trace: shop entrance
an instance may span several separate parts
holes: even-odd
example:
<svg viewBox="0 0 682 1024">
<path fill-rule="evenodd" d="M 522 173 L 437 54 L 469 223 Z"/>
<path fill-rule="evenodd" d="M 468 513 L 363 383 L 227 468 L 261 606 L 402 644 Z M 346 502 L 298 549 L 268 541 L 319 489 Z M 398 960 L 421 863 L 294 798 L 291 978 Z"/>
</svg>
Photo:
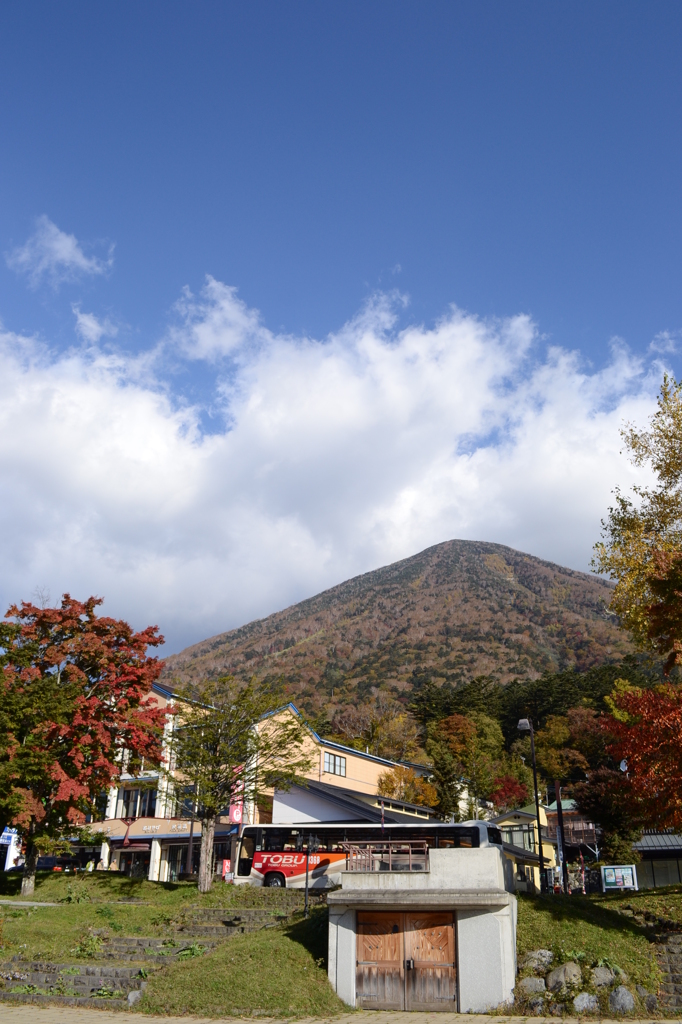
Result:
<svg viewBox="0 0 682 1024">
<path fill-rule="evenodd" d="M 357 952 L 356 989 L 358 1005 L 364 1008 L 392 1010 L 456 1011 L 456 968 L 454 915 L 450 913 L 410 912 L 357 912 Z"/>
<path fill-rule="evenodd" d="M 150 862 L 150 850 L 144 850 L 142 851 L 129 851 L 121 852 L 119 859 L 119 870 L 131 878 L 148 878 Z"/>
</svg>

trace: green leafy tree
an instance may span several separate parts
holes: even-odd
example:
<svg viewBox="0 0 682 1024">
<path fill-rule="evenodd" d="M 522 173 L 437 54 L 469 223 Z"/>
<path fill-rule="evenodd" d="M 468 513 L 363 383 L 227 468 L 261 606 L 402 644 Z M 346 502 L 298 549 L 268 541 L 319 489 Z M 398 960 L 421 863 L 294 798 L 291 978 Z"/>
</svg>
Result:
<svg viewBox="0 0 682 1024">
<path fill-rule="evenodd" d="M 259 689 L 253 683 L 238 685 L 231 676 L 207 682 L 187 693 L 178 708 L 172 744 L 172 761 L 180 784 L 193 788 L 202 828 L 199 875 L 199 891 L 209 892 L 212 882 L 213 844 L 217 819 L 233 803 L 244 799 L 257 804 L 265 801 L 274 788 L 286 789 L 303 779 L 313 766 L 313 745 L 303 723 L 286 708 L 273 714 L 273 692 Z"/>
<path fill-rule="evenodd" d="M 650 418 L 649 430 L 639 431 L 630 423 L 620 432 L 634 466 L 649 468 L 657 478 L 654 486 L 634 485 L 631 497 L 615 491 L 615 502 L 603 524 L 603 540 L 595 546 L 594 568 L 599 572 L 610 576 L 616 583 L 611 605 L 637 645 L 644 651 L 669 654 L 668 670 L 682 658 L 682 649 L 674 647 L 681 639 L 680 591 L 676 586 L 682 549 L 682 385 L 665 375 L 659 396 L 657 412 Z M 670 606 L 678 609 L 677 614 L 662 614 Z M 675 578 L 666 583 L 666 577 L 672 573 Z"/>
</svg>

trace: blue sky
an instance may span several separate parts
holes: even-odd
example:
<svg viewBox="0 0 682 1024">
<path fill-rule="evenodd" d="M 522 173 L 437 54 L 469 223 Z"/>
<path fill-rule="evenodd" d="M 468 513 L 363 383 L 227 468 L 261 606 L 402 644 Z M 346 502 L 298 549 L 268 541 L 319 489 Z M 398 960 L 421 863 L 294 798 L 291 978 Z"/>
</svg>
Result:
<svg viewBox="0 0 682 1024">
<path fill-rule="evenodd" d="M 682 13 L 678 4 L 602 3 L 148 3 L 5 3 L 0 10 L 0 303 L 5 365 L 0 383 L 0 486 L 6 495 L 2 531 L 13 540 L 0 597 L 8 603 L 39 588 L 106 593 L 109 609 L 137 621 L 159 620 L 173 649 L 450 536 L 478 536 L 586 569 L 612 487 L 635 479 L 619 455 L 618 427 L 625 416 L 647 417 L 664 367 L 677 371 L 681 319 L 682 135 L 680 128 Z"/>
</svg>

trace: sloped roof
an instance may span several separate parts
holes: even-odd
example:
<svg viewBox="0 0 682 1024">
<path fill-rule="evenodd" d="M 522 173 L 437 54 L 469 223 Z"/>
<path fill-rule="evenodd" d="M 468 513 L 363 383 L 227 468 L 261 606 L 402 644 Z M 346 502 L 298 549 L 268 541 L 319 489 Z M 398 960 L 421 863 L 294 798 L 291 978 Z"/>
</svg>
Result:
<svg viewBox="0 0 682 1024">
<path fill-rule="evenodd" d="M 292 785 L 291 789 L 307 790 L 338 806 L 340 810 L 356 813 L 358 822 L 380 823 L 381 819 L 381 808 L 376 806 L 371 802 L 377 799 L 376 797 L 314 780 L 308 780 L 304 783 Z M 414 813 L 410 813 L 410 809 L 414 808 L 423 814 L 425 812 L 432 816 L 433 812 L 428 809 L 386 797 L 385 804 L 390 804 L 390 808 L 385 806 L 384 813 L 384 823 L 405 823 L 416 824 L 419 820 Z M 429 819 L 421 818 L 424 823 Z M 404 810 L 398 809 L 399 804 Z"/>
<path fill-rule="evenodd" d="M 633 848 L 638 850 L 643 853 L 647 852 L 660 851 L 678 852 L 682 851 L 682 835 L 664 832 L 645 832 L 639 840 L 633 844 Z"/>
</svg>

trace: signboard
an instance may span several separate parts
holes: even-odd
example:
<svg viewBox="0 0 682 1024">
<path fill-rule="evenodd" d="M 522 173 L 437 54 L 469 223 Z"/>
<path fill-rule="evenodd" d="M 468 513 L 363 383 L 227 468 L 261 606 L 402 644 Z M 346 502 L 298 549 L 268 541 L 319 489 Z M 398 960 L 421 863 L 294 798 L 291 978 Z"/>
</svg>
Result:
<svg viewBox="0 0 682 1024">
<path fill-rule="evenodd" d="M 0 844 L 5 845 L 11 845 L 17 836 L 17 828 L 12 828 L 6 827 L 0 836 Z"/>
<path fill-rule="evenodd" d="M 633 889 L 638 890 L 637 878 L 635 865 L 601 866 L 602 889 L 604 892 L 609 891 L 628 889 Z"/>
</svg>

